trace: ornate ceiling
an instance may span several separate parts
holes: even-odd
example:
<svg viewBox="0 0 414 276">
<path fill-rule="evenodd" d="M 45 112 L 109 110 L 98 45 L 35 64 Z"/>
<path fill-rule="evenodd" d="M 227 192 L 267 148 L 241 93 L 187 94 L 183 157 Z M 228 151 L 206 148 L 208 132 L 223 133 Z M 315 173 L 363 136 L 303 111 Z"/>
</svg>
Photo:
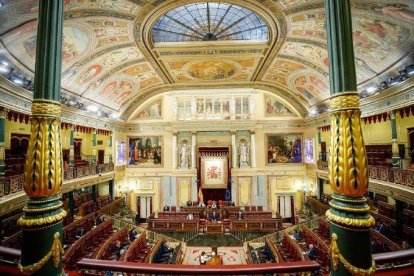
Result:
<svg viewBox="0 0 414 276">
<path fill-rule="evenodd" d="M 251 40 L 233 36 L 232 40 L 204 41 L 200 39 L 182 39 L 168 44 L 169 39 L 162 40 L 162 32 L 153 33 L 154 24 L 160 29 L 169 27 L 157 21 L 168 13 L 184 5 L 199 2 L 190 0 L 99 0 L 64 0 L 65 6 L 62 82 L 62 91 L 71 97 L 78 97 L 100 106 L 105 110 L 120 112 L 126 120 L 143 101 L 159 93 L 179 89 L 250 87 L 264 89 L 290 102 L 303 115 L 329 97 L 328 62 L 324 19 L 324 5 L 322 0 L 230 0 L 225 2 L 252 12 L 267 25 L 266 40 Z M 414 0 L 391 1 L 387 0 L 354 0 L 352 4 L 354 37 L 357 72 L 360 92 L 379 83 L 384 79 L 398 74 L 398 69 L 413 62 L 414 36 Z M 33 74 L 35 60 L 38 1 L 28 0 L 4 0 L 4 6 L 0 8 L 0 57 L 9 61 L 21 71 Z M 180 26 L 181 17 L 175 16 L 173 21 Z M 221 18 L 216 11 L 214 19 Z M 182 17 L 182 23 L 191 24 Z M 221 3 L 222 8 L 231 6 Z"/>
</svg>

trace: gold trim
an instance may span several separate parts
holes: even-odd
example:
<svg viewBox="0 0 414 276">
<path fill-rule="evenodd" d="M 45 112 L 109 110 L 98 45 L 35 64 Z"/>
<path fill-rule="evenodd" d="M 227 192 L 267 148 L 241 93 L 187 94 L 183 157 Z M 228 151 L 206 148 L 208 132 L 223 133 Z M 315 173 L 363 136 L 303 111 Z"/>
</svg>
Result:
<svg viewBox="0 0 414 276">
<path fill-rule="evenodd" d="M 337 243 L 338 236 L 334 233 L 332 235 L 332 240 L 329 252 L 332 262 L 333 268 L 336 272 L 338 270 L 339 262 L 341 262 L 351 275 L 366 276 L 374 275 L 375 273 L 375 262 L 372 258 L 371 267 L 367 269 L 365 269 L 359 268 L 355 266 L 348 262 L 345 258 L 340 252 Z"/>
<path fill-rule="evenodd" d="M 334 214 L 329 210 L 327 210 L 325 214 L 328 219 L 334 222 L 345 225 L 359 227 L 371 227 L 375 225 L 375 220 L 370 214 L 369 217 L 370 218 L 362 219 L 348 218 L 340 216 Z"/>
<path fill-rule="evenodd" d="M 61 255 L 65 252 L 59 238 L 60 236 L 59 232 L 54 233 L 54 239 L 51 248 L 47 254 L 41 259 L 37 262 L 33 264 L 26 266 L 22 266 L 19 262 L 18 266 L 19 270 L 24 274 L 28 275 L 32 274 L 42 268 L 48 261 L 51 257 L 53 257 L 52 261 L 55 268 L 58 268 L 61 259 Z"/>
<path fill-rule="evenodd" d="M 363 197 L 368 189 L 368 178 L 367 159 L 365 146 L 363 138 L 360 118 L 361 110 L 355 110 L 338 111 L 330 113 L 331 125 L 331 138 L 329 160 L 328 168 L 329 170 L 329 180 L 333 191 L 338 194 L 351 197 Z"/>
<path fill-rule="evenodd" d="M 41 100 L 42 101 L 34 101 L 32 105 L 32 112 L 33 116 L 42 115 L 50 116 L 61 117 L 62 109 L 61 104 L 57 102 Z"/>
<path fill-rule="evenodd" d="M 340 211 L 345 211 L 357 213 L 362 213 L 367 212 L 371 209 L 370 208 L 369 206 L 362 208 L 354 208 L 341 206 L 333 204 L 331 200 L 329 203 L 329 205 L 335 209 L 342 210 Z"/>
<path fill-rule="evenodd" d="M 21 230 L 25 231 L 39 231 L 49 228 L 53 227 L 62 222 L 59 221 L 53 224 L 48 225 L 43 227 L 37 228 L 25 228 Z"/>
<path fill-rule="evenodd" d="M 352 203 L 366 203 L 367 201 L 368 200 L 364 197 L 361 198 L 363 199 L 347 199 L 336 197 L 335 194 L 332 194 L 332 198 L 338 201 Z"/>
<path fill-rule="evenodd" d="M 359 109 L 360 108 L 360 104 L 358 95 L 353 93 L 346 94 L 344 95 L 341 93 L 340 95 L 336 96 L 330 98 L 330 107 L 332 111 L 339 110 Z"/>
<path fill-rule="evenodd" d="M 336 226 L 337 227 L 347 230 L 357 232 L 369 232 L 372 230 L 369 228 L 351 228 L 347 227 L 337 224 L 332 221 L 329 221 L 329 223 Z"/>
<path fill-rule="evenodd" d="M 62 202 L 57 205 L 53 206 L 52 206 L 41 208 L 34 208 L 32 209 L 27 207 L 27 206 L 23 208 L 23 211 L 27 213 L 37 213 L 44 212 L 57 209 L 63 206 L 63 204 Z"/>
<path fill-rule="evenodd" d="M 63 172 L 61 143 L 60 132 L 60 118 L 50 117 L 34 116 L 31 121 L 31 132 L 26 159 L 25 174 L 25 180 L 24 189 L 27 195 L 31 198 L 41 198 L 59 194 L 63 181 Z"/>
<path fill-rule="evenodd" d="M 49 224 L 63 219 L 67 214 L 65 210 L 60 210 L 62 211 L 58 213 L 50 216 L 38 218 L 28 219 L 24 218 L 24 216 L 20 217 L 17 223 L 19 226 L 24 227 L 30 227 L 40 225 Z"/>
<path fill-rule="evenodd" d="M 30 203 L 39 204 L 48 203 L 58 200 L 62 199 L 61 198 L 61 194 L 56 194 L 56 197 L 54 198 L 42 201 L 32 200 L 31 198 Z"/>
</svg>

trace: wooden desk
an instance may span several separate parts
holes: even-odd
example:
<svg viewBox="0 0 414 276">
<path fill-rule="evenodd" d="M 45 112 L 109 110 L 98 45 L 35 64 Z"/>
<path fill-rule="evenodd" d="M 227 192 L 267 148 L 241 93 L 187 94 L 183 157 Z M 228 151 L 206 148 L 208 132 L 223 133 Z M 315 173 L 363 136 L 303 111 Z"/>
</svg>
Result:
<svg viewBox="0 0 414 276">
<path fill-rule="evenodd" d="M 211 258 L 211 259 L 206 262 L 207 267 L 208 266 L 217 265 L 222 265 L 222 260 L 221 256 L 215 255 L 215 256 Z"/>
<path fill-rule="evenodd" d="M 207 222 L 207 226 L 206 224 L 207 229 L 207 231 L 206 229 L 207 234 L 211 235 L 215 235 L 222 234 L 223 232 L 223 224 L 219 222 Z"/>
</svg>

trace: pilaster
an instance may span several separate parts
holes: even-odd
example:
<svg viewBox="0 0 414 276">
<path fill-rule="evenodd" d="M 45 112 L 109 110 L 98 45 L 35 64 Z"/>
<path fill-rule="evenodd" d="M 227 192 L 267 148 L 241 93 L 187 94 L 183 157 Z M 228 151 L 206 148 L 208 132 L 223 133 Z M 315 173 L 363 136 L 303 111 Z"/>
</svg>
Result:
<svg viewBox="0 0 414 276">
<path fill-rule="evenodd" d="M 74 167 L 75 162 L 74 149 L 74 143 L 75 129 L 74 125 L 71 126 L 70 137 L 70 142 L 69 159 L 70 167 Z"/>
<path fill-rule="evenodd" d="M 401 159 L 399 154 L 398 139 L 397 132 L 396 113 L 395 111 L 391 111 L 390 113 L 389 111 L 390 122 L 391 120 L 392 142 L 392 167 L 395 168 L 400 168 L 401 164 Z"/>
<path fill-rule="evenodd" d="M 191 169 L 196 169 L 196 132 L 192 132 L 191 135 L 192 142 L 191 145 Z"/>
</svg>

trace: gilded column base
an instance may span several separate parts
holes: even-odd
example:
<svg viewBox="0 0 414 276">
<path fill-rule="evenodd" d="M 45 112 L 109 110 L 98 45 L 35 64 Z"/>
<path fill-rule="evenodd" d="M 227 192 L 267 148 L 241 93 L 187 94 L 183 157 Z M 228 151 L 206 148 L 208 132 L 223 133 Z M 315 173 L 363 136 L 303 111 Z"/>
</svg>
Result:
<svg viewBox="0 0 414 276">
<path fill-rule="evenodd" d="M 63 204 L 61 200 L 61 195 L 57 194 L 49 197 L 39 198 L 34 199 L 30 198 L 26 207 L 24 207 L 24 214 L 17 222 L 22 228 L 23 233 L 22 238 L 22 248 L 21 263 L 19 267 L 22 273 L 33 275 L 61 275 L 62 271 L 61 260 L 63 255 L 62 240 L 61 234 L 62 232 L 62 220 L 66 215 L 66 211 L 62 209 Z"/>
</svg>

